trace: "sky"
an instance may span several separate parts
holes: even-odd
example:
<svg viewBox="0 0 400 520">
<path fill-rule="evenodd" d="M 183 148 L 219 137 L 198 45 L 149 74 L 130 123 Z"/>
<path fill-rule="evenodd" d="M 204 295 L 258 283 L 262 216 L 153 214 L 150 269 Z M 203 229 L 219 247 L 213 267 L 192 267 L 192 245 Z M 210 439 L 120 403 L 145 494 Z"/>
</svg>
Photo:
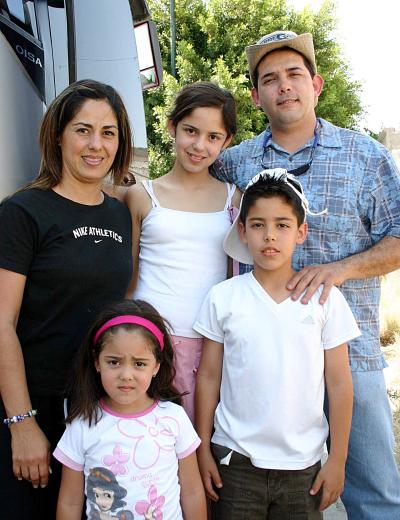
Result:
<svg viewBox="0 0 400 520">
<path fill-rule="evenodd" d="M 367 113 L 360 125 L 378 133 L 384 127 L 393 127 L 400 131 L 400 0 L 333 0 L 337 7 L 338 27 L 336 38 L 351 69 L 353 79 L 360 81 L 364 87 L 361 98 L 364 109 Z M 318 10 L 323 0 L 288 0 L 297 10 L 301 10 L 305 5 L 309 5 L 313 10 Z"/>
</svg>

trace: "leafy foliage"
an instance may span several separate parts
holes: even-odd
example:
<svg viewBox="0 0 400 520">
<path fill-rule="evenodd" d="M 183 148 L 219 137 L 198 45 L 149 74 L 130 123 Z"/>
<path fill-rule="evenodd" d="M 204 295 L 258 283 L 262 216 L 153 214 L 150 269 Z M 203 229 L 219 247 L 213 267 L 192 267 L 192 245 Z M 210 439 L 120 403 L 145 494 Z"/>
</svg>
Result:
<svg viewBox="0 0 400 520">
<path fill-rule="evenodd" d="M 235 143 L 251 137 L 262 131 L 266 123 L 265 115 L 252 104 L 250 93 L 250 83 L 244 49 L 246 45 L 253 44 L 263 35 L 281 29 L 294 31 L 298 33 L 309 32 L 313 33 L 318 71 L 325 79 L 325 85 L 317 109 L 318 115 L 342 127 L 356 128 L 363 113 L 359 97 L 360 84 L 351 79 L 349 67 L 342 57 L 339 43 L 335 39 L 336 20 L 334 3 L 330 0 L 325 1 L 318 12 L 314 13 L 309 7 L 299 13 L 284 0 L 175 0 L 177 53 L 176 62 L 177 78 L 171 77 L 170 60 L 170 25 L 169 0 L 149 0 L 152 17 L 157 24 L 164 69 L 164 83 L 159 89 L 147 91 L 144 96 L 148 126 L 150 173 L 151 177 L 156 177 L 167 172 L 172 165 L 172 146 L 166 127 L 167 115 L 176 94 L 183 85 L 199 80 L 211 80 L 232 92 L 238 104 L 238 132 Z"/>
</svg>

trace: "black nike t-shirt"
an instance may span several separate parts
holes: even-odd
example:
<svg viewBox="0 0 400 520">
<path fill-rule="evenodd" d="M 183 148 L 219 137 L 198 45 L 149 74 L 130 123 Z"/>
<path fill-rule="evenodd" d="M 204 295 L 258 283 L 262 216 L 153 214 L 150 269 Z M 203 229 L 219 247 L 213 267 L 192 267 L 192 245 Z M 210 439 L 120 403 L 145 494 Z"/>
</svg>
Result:
<svg viewBox="0 0 400 520">
<path fill-rule="evenodd" d="M 59 195 L 52 190 L 27 189 L 14 195 L 0 205 L 0 268 L 22 274 L 27 277 L 17 328 L 17 333 L 22 347 L 29 390 L 32 395 L 45 396 L 62 393 L 72 365 L 73 358 L 91 322 L 99 308 L 107 303 L 124 297 L 131 277 L 132 269 L 131 236 L 131 221 L 129 212 L 125 205 L 105 194 L 103 204 L 91 206 L 76 203 Z"/>
</svg>

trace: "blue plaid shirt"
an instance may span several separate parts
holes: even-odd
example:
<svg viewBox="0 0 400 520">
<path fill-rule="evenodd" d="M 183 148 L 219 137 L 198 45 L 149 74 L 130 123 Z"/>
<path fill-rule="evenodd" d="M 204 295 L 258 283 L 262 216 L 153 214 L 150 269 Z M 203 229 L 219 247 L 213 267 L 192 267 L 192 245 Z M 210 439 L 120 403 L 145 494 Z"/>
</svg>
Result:
<svg viewBox="0 0 400 520">
<path fill-rule="evenodd" d="M 320 119 L 317 127 L 318 141 L 312 164 L 308 172 L 299 177 L 309 202 L 311 211 L 318 212 L 327 208 L 329 214 L 321 216 L 308 216 L 309 234 L 304 244 L 297 246 L 293 260 L 293 266 L 297 271 L 307 265 L 329 263 L 368 249 L 385 236 L 400 237 L 400 176 L 393 159 L 387 149 L 373 139 L 353 131 L 336 127 L 328 122 Z M 379 316 L 380 282 L 379 277 L 346 281 L 340 288 L 347 299 L 363 335 L 350 342 L 350 362 L 353 371 L 378 370 L 386 366 L 380 347 L 379 334 Z M 269 168 L 281 167 L 290 170 L 307 163 L 310 159 L 313 138 L 295 153 L 290 154 L 271 140 L 267 140 L 264 154 L 263 143 L 266 131 L 258 136 L 226 150 L 216 164 L 215 173 L 219 178 L 237 184 L 243 191 L 249 180 L 263 169 L 262 162 L 264 156 L 264 165 Z"/>
</svg>

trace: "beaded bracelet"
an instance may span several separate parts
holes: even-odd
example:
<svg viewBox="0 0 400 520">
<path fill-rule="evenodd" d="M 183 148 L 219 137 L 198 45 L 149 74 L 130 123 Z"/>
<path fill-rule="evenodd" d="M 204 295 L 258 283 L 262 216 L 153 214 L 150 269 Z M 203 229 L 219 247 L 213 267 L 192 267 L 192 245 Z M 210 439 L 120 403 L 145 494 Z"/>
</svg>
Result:
<svg viewBox="0 0 400 520">
<path fill-rule="evenodd" d="M 26 418 L 32 417 L 37 415 L 37 413 L 38 413 L 36 409 L 32 409 L 23 414 L 12 416 L 14 417 L 7 418 L 3 420 L 3 422 L 6 426 L 10 426 L 11 424 L 21 422 Z"/>
</svg>

